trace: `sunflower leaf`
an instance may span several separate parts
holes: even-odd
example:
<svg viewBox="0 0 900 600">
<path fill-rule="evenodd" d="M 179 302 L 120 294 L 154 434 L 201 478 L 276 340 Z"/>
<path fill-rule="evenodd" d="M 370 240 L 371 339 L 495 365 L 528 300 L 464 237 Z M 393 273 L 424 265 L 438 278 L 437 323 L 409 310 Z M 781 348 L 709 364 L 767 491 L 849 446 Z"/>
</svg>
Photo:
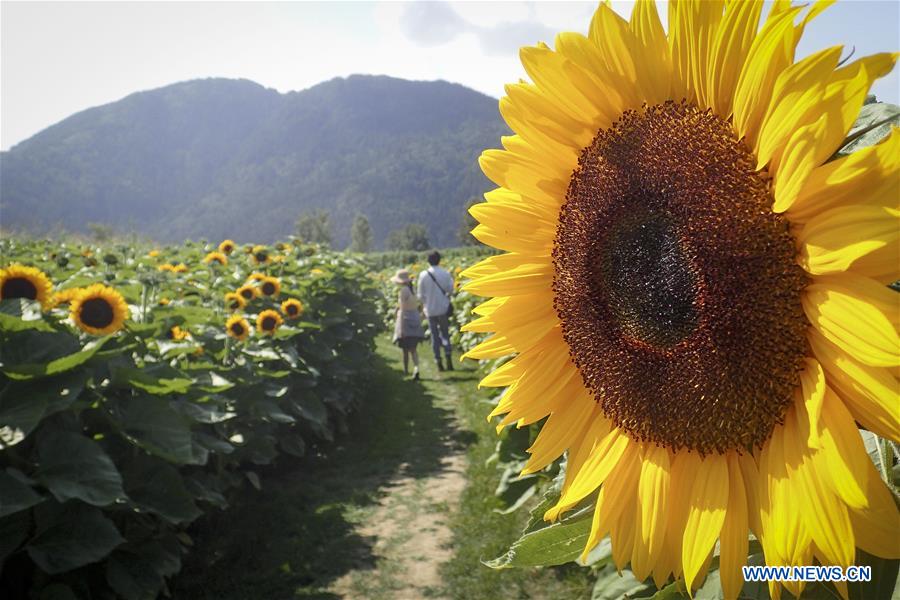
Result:
<svg viewBox="0 0 900 600">
<path fill-rule="evenodd" d="M 886 103 L 874 102 L 863 106 L 855 122 L 834 158 L 845 156 L 865 147 L 875 145 L 890 133 L 892 127 L 900 125 L 900 106 Z"/>
</svg>

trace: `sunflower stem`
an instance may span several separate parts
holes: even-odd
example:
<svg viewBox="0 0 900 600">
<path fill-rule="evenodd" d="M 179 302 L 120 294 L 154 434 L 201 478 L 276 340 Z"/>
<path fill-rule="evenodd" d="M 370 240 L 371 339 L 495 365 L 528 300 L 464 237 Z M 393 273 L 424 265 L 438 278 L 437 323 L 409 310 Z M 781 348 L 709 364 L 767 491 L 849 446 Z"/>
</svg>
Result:
<svg viewBox="0 0 900 600">
<path fill-rule="evenodd" d="M 892 472 L 894 456 L 893 448 L 890 442 L 886 439 L 880 437 L 879 441 L 881 446 L 883 476 L 885 481 L 889 486 L 889 488 L 893 488 L 893 481 Z"/>
</svg>

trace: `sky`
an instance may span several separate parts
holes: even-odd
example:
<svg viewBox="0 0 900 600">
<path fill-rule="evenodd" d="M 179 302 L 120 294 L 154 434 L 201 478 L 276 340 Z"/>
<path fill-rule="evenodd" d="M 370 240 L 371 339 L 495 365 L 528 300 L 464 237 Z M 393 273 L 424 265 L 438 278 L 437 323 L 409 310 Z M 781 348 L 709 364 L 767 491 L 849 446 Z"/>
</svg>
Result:
<svg viewBox="0 0 900 600">
<path fill-rule="evenodd" d="M 119 100 L 128 94 L 194 78 L 221 77 L 249 79 L 282 92 L 305 89 L 328 79 L 359 73 L 388 75 L 415 80 L 444 80 L 459 83 L 497 98 L 503 94 L 503 84 L 526 77 L 518 59 L 518 48 L 541 41 L 551 44 L 558 31 L 586 32 L 596 2 L 93 2 L 0 2 L 0 7 L 0 147 L 4 150 L 78 111 Z M 857 57 L 876 52 L 900 50 L 900 0 L 846 0 L 826 10 L 808 29 L 798 49 L 798 58 L 825 47 L 843 43 L 847 54 L 852 46 Z M 875 84 L 874 93 L 882 100 L 900 104 L 900 80 L 896 71 Z M 631 11 L 631 2 L 612 2 L 615 9 L 627 18 Z"/>
</svg>

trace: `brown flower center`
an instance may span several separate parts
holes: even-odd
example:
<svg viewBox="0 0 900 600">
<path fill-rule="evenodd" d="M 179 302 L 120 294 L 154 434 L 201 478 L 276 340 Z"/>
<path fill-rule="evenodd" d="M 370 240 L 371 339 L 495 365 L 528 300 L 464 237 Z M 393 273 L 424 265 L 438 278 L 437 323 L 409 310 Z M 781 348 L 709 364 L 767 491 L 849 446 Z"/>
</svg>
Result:
<svg viewBox="0 0 900 600">
<path fill-rule="evenodd" d="M 265 316 L 262 321 L 262 329 L 269 331 L 275 329 L 277 323 L 275 318 L 271 316 Z"/>
<path fill-rule="evenodd" d="M 112 324 L 114 319 L 114 312 L 112 307 L 109 302 L 102 298 L 90 298 L 81 304 L 79 315 L 81 322 L 90 327 L 98 329 L 102 329 Z"/>
<path fill-rule="evenodd" d="M 807 350 L 805 332 L 808 325 L 799 301 L 807 279 L 795 260 L 795 244 L 785 217 L 774 213 L 767 179 L 755 170 L 755 158 L 735 136 L 728 122 L 686 103 L 668 102 L 639 111 L 628 111 L 608 129 L 602 130 L 582 153 L 562 208 L 553 252 L 555 305 L 572 358 L 606 415 L 637 440 L 706 453 L 748 448 L 766 441 L 792 399 Z"/>
<path fill-rule="evenodd" d="M 37 297 L 37 288 L 33 282 L 26 278 L 20 277 L 13 277 L 3 282 L 2 289 L 0 289 L 0 298 L 5 299 L 26 298 L 24 299 L 35 300 Z"/>
</svg>

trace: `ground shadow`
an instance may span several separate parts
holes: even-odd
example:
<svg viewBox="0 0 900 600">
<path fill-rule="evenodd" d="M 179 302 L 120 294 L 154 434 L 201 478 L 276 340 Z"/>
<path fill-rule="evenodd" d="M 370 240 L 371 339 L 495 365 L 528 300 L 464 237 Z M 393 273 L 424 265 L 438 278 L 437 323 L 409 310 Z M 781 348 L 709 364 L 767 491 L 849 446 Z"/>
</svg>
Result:
<svg viewBox="0 0 900 600">
<path fill-rule="evenodd" d="M 347 513 L 377 502 L 386 493 L 395 474 L 417 478 L 435 475 L 444 470 L 444 457 L 464 449 L 475 440 L 475 433 L 460 431 L 452 410 L 438 406 L 422 383 L 405 379 L 393 360 L 375 356 L 374 375 L 358 411 L 349 419 L 349 432 L 305 459 L 286 461 L 264 473 L 262 492 L 246 491 L 230 509 L 203 520 L 188 531 L 196 543 L 181 572 L 170 588 L 175 599 L 211 599 L 224 600 L 302 598 L 337 598 L 326 590 L 331 583 L 351 570 L 374 569 L 376 560 L 372 550 L 376 540 L 356 533 Z"/>
</svg>

